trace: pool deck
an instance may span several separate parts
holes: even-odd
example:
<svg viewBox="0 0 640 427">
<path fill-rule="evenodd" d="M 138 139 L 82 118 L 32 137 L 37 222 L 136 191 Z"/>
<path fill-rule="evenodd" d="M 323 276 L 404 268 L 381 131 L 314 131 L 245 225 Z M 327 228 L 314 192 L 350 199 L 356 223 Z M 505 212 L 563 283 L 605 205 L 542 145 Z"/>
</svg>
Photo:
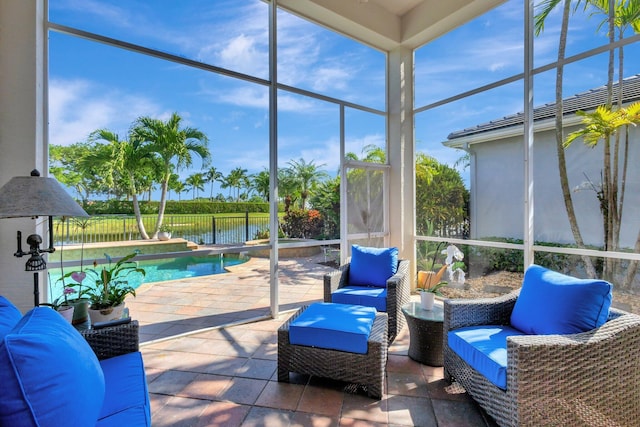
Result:
<svg viewBox="0 0 640 427">
<path fill-rule="evenodd" d="M 477 426 L 496 426 L 462 389 L 444 381 L 442 368 L 419 364 L 407 356 L 409 333 L 405 326 L 389 350 L 385 391 L 381 401 L 370 399 L 360 391 L 350 392 L 344 383 L 291 373 L 291 383 L 277 383 L 277 329 L 298 306 L 322 300 L 322 276 L 332 268 L 317 263 L 323 260 L 323 255 L 307 258 L 281 259 L 278 266 L 280 314 L 276 320 L 269 317 L 269 260 L 257 258 L 229 268 L 230 273 L 143 285 L 138 289 L 136 298 L 127 298 L 130 314 L 141 324 L 141 350 L 145 363 L 151 400 L 153 426 Z"/>
</svg>

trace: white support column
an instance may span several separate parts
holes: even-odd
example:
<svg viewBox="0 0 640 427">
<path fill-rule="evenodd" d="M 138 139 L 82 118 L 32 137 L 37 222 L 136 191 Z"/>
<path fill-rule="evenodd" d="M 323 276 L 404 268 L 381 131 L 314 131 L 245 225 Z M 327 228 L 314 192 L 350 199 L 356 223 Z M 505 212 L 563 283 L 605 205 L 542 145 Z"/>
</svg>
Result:
<svg viewBox="0 0 640 427">
<path fill-rule="evenodd" d="M 0 149 L 0 187 L 14 176 L 28 176 L 33 169 L 38 169 L 43 175 L 47 175 L 48 166 L 45 131 L 46 127 L 45 110 L 45 36 L 44 32 L 45 0 L 1 0 L 0 5 Z M 21 230 L 25 239 L 27 235 L 37 232 L 44 236 L 45 227 L 35 225 L 36 221 L 29 219 L 0 219 L 0 290 L 0 294 L 6 297 L 24 311 L 33 306 L 33 274 L 24 271 L 26 259 L 12 256 L 16 249 L 16 231 Z M 41 299 L 48 295 L 42 285 L 42 278 L 41 274 Z"/>
<path fill-rule="evenodd" d="M 415 282 L 414 274 L 416 262 L 414 234 L 415 234 L 415 183 L 414 172 L 415 156 L 413 107 L 414 103 L 413 82 L 414 63 L 412 49 L 399 48 L 389 52 L 387 59 L 387 75 L 388 131 L 387 138 L 388 160 L 391 167 L 388 199 L 389 209 L 390 245 L 399 247 L 401 258 L 410 260 L 410 270 L 412 274 L 412 287 Z"/>
<path fill-rule="evenodd" d="M 278 122 L 277 117 L 277 6 L 277 0 L 272 0 L 269 6 L 269 74 L 271 83 L 269 87 L 269 139 L 270 143 L 269 156 L 270 182 L 270 243 L 272 247 L 270 253 L 270 310 L 272 318 L 277 318 L 279 314 L 279 261 L 278 238 L 278 194 L 277 169 L 278 161 L 277 152 L 278 148 L 277 139 L 278 132 L 277 127 Z"/>
</svg>

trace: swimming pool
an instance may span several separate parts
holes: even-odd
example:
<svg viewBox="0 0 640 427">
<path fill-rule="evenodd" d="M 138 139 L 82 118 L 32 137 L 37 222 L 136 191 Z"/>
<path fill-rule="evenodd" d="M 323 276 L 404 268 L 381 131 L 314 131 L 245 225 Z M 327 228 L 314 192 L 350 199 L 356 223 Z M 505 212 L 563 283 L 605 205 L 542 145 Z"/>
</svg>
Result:
<svg viewBox="0 0 640 427">
<path fill-rule="evenodd" d="M 227 267 L 244 263 L 249 260 L 248 256 L 236 254 L 226 254 L 222 255 L 190 256 L 137 261 L 138 265 L 146 270 L 146 276 L 134 272 L 127 277 L 130 286 L 137 288 L 143 283 L 157 282 L 225 273 Z M 49 277 L 51 300 L 57 298 L 62 293 L 62 286 L 59 280 L 61 276 L 60 269 L 53 268 L 48 270 Z M 93 276 L 89 275 L 83 284 L 92 287 L 96 284 L 88 279 Z M 65 274 L 78 269 L 77 267 L 66 267 Z M 93 264 L 85 268 L 93 268 Z M 97 270 L 102 267 L 99 263 Z"/>
</svg>

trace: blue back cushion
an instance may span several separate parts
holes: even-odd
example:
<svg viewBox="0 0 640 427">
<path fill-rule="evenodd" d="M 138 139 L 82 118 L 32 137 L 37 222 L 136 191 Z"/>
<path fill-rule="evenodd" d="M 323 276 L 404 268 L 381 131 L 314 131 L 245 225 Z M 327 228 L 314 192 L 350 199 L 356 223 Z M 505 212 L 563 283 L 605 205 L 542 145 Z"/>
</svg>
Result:
<svg viewBox="0 0 640 427">
<path fill-rule="evenodd" d="M 365 285 L 382 287 L 386 287 L 386 281 L 396 273 L 398 264 L 398 250 L 396 247 L 386 248 L 381 248 L 365 247 L 357 245 L 352 245 L 351 260 L 349 270 L 349 285 Z"/>
<path fill-rule="evenodd" d="M 11 331 L 0 341 L 0 383 L 2 387 L 0 402 L 0 426 L 51 426 L 56 425 L 95 426 L 104 400 L 105 388 L 104 377 L 97 358 L 85 340 L 60 314 L 48 307 L 36 307 L 27 313 Z"/>
<path fill-rule="evenodd" d="M 608 317 L 612 298 L 612 285 L 606 281 L 594 279 L 579 279 L 556 272 L 537 265 L 532 265 L 526 271 L 521 291 L 511 315 L 511 325 L 523 332 L 529 334 L 568 334 L 584 332 L 598 327 L 605 323 Z"/>
<path fill-rule="evenodd" d="M 310 346 L 343 351 L 354 353 L 366 354 L 368 349 L 368 339 L 377 312 L 375 308 L 353 305 L 326 303 L 313 303 L 289 325 L 289 339 L 291 344 Z"/>
<path fill-rule="evenodd" d="M 22 317 L 21 312 L 8 300 L 4 297 L 0 295 L 0 338 L 2 338 L 19 322 Z"/>
</svg>

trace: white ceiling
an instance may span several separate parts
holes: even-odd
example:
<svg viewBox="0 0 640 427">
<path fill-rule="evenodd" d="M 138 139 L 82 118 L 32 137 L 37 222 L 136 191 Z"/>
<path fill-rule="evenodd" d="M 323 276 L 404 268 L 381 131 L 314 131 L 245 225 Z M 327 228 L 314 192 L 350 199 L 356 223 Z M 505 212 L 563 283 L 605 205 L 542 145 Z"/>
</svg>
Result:
<svg viewBox="0 0 640 427">
<path fill-rule="evenodd" d="M 383 51 L 390 51 L 401 46 L 413 49 L 426 43 L 482 14 L 507 0 L 279 0 L 278 5 L 291 12 Z"/>
</svg>

